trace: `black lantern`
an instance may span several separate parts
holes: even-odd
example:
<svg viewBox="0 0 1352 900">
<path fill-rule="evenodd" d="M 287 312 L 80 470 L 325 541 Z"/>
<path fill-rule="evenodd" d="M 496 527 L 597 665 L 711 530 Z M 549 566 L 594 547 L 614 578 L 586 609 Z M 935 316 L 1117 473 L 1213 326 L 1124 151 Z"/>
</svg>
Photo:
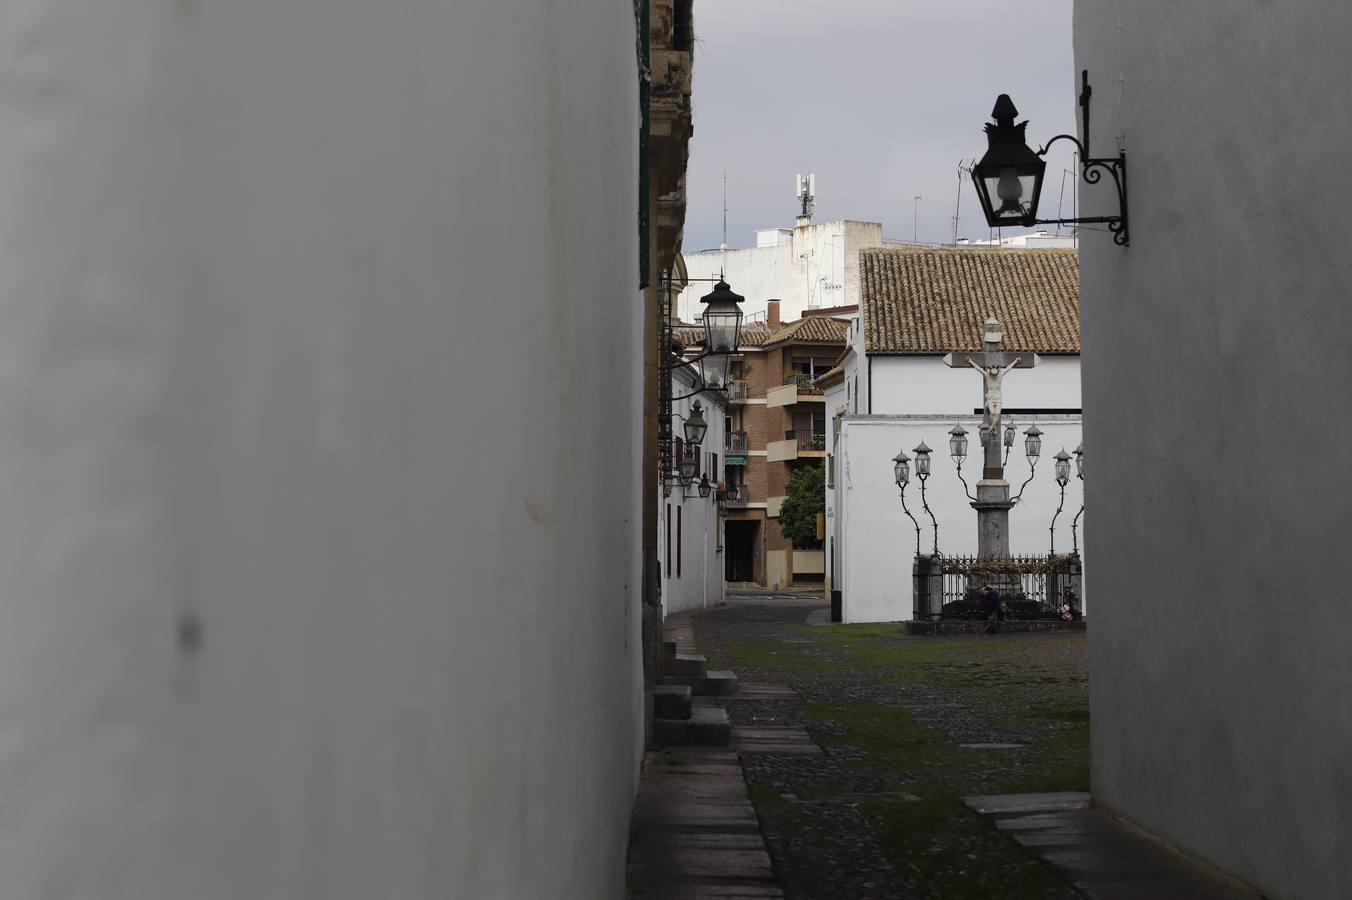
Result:
<svg viewBox="0 0 1352 900">
<path fill-rule="evenodd" d="M 1070 476 L 1070 464 L 1071 456 L 1063 448 L 1055 457 L 1055 472 L 1056 482 L 1063 487 L 1067 484 Z"/>
<path fill-rule="evenodd" d="M 923 480 L 931 474 L 931 459 L 930 455 L 932 451 L 923 441 L 912 451 L 916 454 L 915 461 L 916 476 Z"/>
<path fill-rule="evenodd" d="M 1017 434 L 1016 427 L 1012 421 L 1006 425 L 1003 438 L 1004 447 L 1008 449 L 1013 447 Z"/>
<path fill-rule="evenodd" d="M 1025 135 L 1026 121 L 1016 125 L 1014 121 L 1018 112 L 1008 94 L 1000 94 L 991 115 L 995 121 L 985 126 L 989 150 L 971 171 L 983 212 L 990 227 L 1031 227 L 1035 222 L 1046 165 L 1045 161 L 1027 145 Z"/>
<path fill-rule="evenodd" d="M 893 458 L 894 464 L 894 474 L 896 482 L 899 487 L 903 488 L 909 483 L 910 477 L 910 462 L 909 458 L 904 451 L 899 451 L 898 455 Z"/>
<path fill-rule="evenodd" d="M 959 461 L 966 457 L 968 445 L 967 431 L 959 424 L 950 430 L 950 452 L 953 459 Z"/>
<path fill-rule="evenodd" d="M 701 477 L 697 490 L 700 497 L 703 498 L 708 498 L 712 487 L 708 479 L 707 475 Z"/>
<path fill-rule="evenodd" d="M 687 450 L 683 455 L 679 468 L 680 479 L 683 487 L 688 486 L 693 480 L 697 462 L 694 452 Z"/>
<path fill-rule="evenodd" d="M 1024 432 L 1025 436 L 1025 451 L 1026 455 L 1030 460 L 1034 460 L 1040 457 L 1042 431 L 1034 424 Z"/>
<path fill-rule="evenodd" d="M 733 292 L 725 281 L 719 281 L 712 292 L 701 299 L 701 303 L 705 304 L 703 316 L 706 353 L 729 354 L 737 352 L 743 315 L 740 305 L 745 298 Z"/>
<path fill-rule="evenodd" d="M 1073 452 L 1075 459 L 1077 477 L 1083 480 L 1083 456 L 1084 458 L 1083 444 L 1081 443 Z"/>
<path fill-rule="evenodd" d="M 703 414 L 703 408 L 699 401 L 695 401 L 691 414 L 684 422 L 685 441 L 688 445 L 697 446 L 701 445 L 708 426 Z"/>
</svg>

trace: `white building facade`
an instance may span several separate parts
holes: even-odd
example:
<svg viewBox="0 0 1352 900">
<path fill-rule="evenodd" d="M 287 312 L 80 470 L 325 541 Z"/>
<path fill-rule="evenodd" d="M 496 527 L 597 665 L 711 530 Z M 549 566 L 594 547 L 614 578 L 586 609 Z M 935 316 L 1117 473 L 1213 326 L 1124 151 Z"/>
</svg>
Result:
<svg viewBox="0 0 1352 900">
<path fill-rule="evenodd" d="M 881 223 L 845 220 L 823 223 L 802 220 L 793 228 L 769 228 L 756 231 L 756 247 L 740 249 L 717 249 L 684 253 L 685 264 L 692 282 L 677 299 L 677 311 L 683 321 L 696 321 L 700 314 L 700 280 L 723 277 L 748 299 L 743 308 L 749 321 L 765 321 L 767 299 L 780 299 L 780 316 L 785 323 L 799 318 L 808 310 L 857 305 L 859 294 L 859 251 L 884 245 Z"/>
<path fill-rule="evenodd" d="M 0 50 L 15 64 L 0 82 L 0 271 L 0 357 L 0 557 L 6 588 L 0 607 L 0 861 L 4 897 L 122 900 L 419 900 L 619 897 L 642 742 L 639 557 L 642 311 L 637 260 L 639 85 L 633 4 L 611 0 L 431 3 L 408 0 L 235 0 L 219 3 L 60 0 L 9 6 L 0 21 Z"/>
<path fill-rule="evenodd" d="M 672 432 L 679 437 L 695 403 L 699 403 L 708 428 L 695 456 L 693 483 L 684 488 L 679 482 L 659 487 L 658 551 L 662 553 L 661 595 L 663 615 L 721 605 L 725 600 L 724 519 L 719 512 L 718 489 L 722 482 L 727 406 L 720 393 L 706 392 L 673 402 Z M 687 366 L 673 372 L 676 396 L 688 394 L 696 387 L 697 378 Z M 674 462 L 679 462 L 680 455 L 691 452 L 682 439 L 677 445 Z M 700 497 L 700 481 L 708 483 L 708 496 Z"/>
<path fill-rule="evenodd" d="M 1347 630 L 1352 564 L 1347 548 L 1352 509 L 1346 456 L 1352 435 L 1348 385 L 1352 385 L 1352 260 L 1344 244 L 1352 182 L 1342 175 L 1352 141 L 1351 60 L 1352 5 L 1336 0 L 1290 3 L 1079 0 L 1075 6 L 1076 91 L 1081 68 L 1093 84 L 1091 151 L 1106 156 L 1125 146 L 1129 170 L 1130 248 L 1115 246 L 1107 234 L 1082 235 L 1087 443 L 1094 461 L 1088 487 L 1096 509 L 1112 510 L 1094 521 L 1094 622 L 1090 632 L 1092 782 L 1095 802 L 1251 883 L 1268 897 L 1312 900 L 1352 898 L 1352 661 Z M 1116 215 L 1117 195 L 1108 187 L 1081 189 L 1085 214 Z"/>
<path fill-rule="evenodd" d="M 1021 501 L 1009 513 L 1011 554 L 1043 555 L 1068 552 L 1077 540 L 1083 555 L 1086 517 L 1081 515 L 1075 537 L 1070 528 L 1083 503 L 1082 483 L 1072 476 L 1062 503 L 1051 458 L 1063 448 L 1070 452 L 1081 444 L 1077 270 L 1074 250 L 933 250 L 909 248 L 865 252 L 862 303 L 851 330 L 851 345 L 827 391 L 828 428 L 827 561 L 830 590 L 840 592 L 844 622 L 910 620 L 914 601 L 910 567 L 917 550 L 916 526 L 906 514 L 893 478 L 893 458 L 902 450 L 910 457 L 922 442 L 932 448 L 933 472 L 922 495 L 915 479 L 906 492 L 906 505 L 920 525 L 919 552 L 932 554 L 938 525 L 938 550 L 949 557 L 977 554 L 977 518 L 949 452 L 949 430 L 960 424 L 969 432 L 970 448 L 961 473 L 973 490 L 982 473 L 978 440 L 984 381 L 974 369 L 946 367 L 943 356 L 950 351 L 978 349 L 984 318 L 993 314 L 1004 324 L 1007 350 L 1037 353 L 1041 363 L 1033 369 L 1016 368 L 1003 379 L 1004 421 L 1016 423 L 1019 435 L 1006 460 L 1005 475 L 1015 493 L 1027 482 Z M 1034 470 L 1025 456 L 1024 430 L 1035 424 L 1043 431 L 1040 461 Z"/>
</svg>

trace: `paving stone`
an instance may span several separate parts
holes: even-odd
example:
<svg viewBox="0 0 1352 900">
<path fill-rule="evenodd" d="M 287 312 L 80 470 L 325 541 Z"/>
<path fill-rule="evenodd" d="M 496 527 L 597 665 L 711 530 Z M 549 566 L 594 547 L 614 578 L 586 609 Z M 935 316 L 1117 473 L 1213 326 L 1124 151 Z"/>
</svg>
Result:
<svg viewBox="0 0 1352 900">
<path fill-rule="evenodd" d="M 986 814 L 1081 809 L 1090 807 L 1090 794 L 1077 792 L 1064 792 L 1060 793 L 1045 793 L 979 796 L 965 798 L 965 804 L 979 814 Z"/>
<path fill-rule="evenodd" d="M 736 674 L 730 671 L 709 671 L 705 677 L 705 682 L 702 694 L 708 696 L 728 696 L 738 693 L 738 680 Z"/>
<path fill-rule="evenodd" d="M 969 749 L 992 750 L 1001 750 L 1022 749 L 1028 745 L 1024 743 L 963 743 L 958 746 Z"/>
</svg>

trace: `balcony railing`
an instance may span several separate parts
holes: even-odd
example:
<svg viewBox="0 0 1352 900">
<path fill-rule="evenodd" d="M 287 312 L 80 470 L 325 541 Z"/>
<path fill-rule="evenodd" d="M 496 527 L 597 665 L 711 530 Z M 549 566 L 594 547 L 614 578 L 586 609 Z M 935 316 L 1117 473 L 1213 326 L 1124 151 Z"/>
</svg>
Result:
<svg viewBox="0 0 1352 900">
<path fill-rule="evenodd" d="M 749 490 L 745 484 L 740 484 L 736 485 L 730 485 L 726 487 L 725 502 L 728 507 L 744 507 L 749 501 Z"/>
<path fill-rule="evenodd" d="M 729 383 L 728 392 L 729 399 L 733 401 L 744 401 L 748 399 L 749 393 L 749 387 L 747 382 L 743 381 L 733 381 Z"/>
<path fill-rule="evenodd" d="M 804 434 L 788 430 L 785 434 L 786 441 L 796 439 L 799 451 L 825 451 L 826 438 L 824 434 Z"/>
<path fill-rule="evenodd" d="M 815 377 L 801 373 L 789 373 L 785 379 L 785 384 L 792 384 L 796 385 L 800 394 L 815 394 L 819 395 L 824 392 L 817 386 Z"/>
<path fill-rule="evenodd" d="M 725 435 L 725 454 L 729 456 L 747 456 L 749 449 L 749 441 L 746 432 L 732 432 Z"/>
</svg>

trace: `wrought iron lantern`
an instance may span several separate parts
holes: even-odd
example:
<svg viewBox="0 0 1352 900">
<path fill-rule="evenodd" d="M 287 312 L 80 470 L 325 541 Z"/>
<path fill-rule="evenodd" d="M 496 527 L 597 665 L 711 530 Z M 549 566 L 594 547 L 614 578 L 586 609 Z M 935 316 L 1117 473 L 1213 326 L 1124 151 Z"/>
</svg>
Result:
<svg viewBox="0 0 1352 900">
<path fill-rule="evenodd" d="M 1008 94 L 1000 94 L 990 115 L 995 121 L 984 126 L 988 142 L 987 152 L 971 171 L 983 212 L 990 227 L 1030 227 L 1036 223 L 1036 215 L 1046 167 L 1045 161 L 1027 145 L 1025 137 L 1026 121 L 1016 125 L 1014 121 L 1018 112 Z"/>
<path fill-rule="evenodd" d="M 701 476 L 701 478 L 697 489 L 700 497 L 704 499 L 708 498 L 712 490 L 712 486 L 709 481 L 707 475 Z"/>
<path fill-rule="evenodd" d="M 707 431 L 708 425 L 704 417 L 702 405 L 697 400 L 693 406 L 691 414 L 685 421 L 683 425 L 686 443 L 697 447 L 701 445 Z"/>
<path fill-rule="evenodd" d="M 705 347 L 708 352 L 716 354 L 732 354 L 738 349 L 743 315 L 740 305 L 745 298 L 733 292 L 727 282 L 719 280 L 711 293 L 700 299 L 705 306 L 702 319 L 705 333 Z"/>
<path fill-rule="evenodd" d="M 1006 423 L 1003 438 L 1003 442 L 1006 449 L 1012 448 L 1016 440 L 1017 430 L 1013 422 Z"/>
<path fill-rule="evenodd" d="M 916 474 L 922 481 L 931 474 L 931 456 L 932 450 L 923 442 L 911 451 L 916 454 L 915 461 L 915 470 Z"/>
<path fill-rule="evenodd" d="M 909 484 L 910 478 L 910 459 L 904 451 L 899 451 L 898 455 L 893 458 L 894 464 L 894 474 L 896 483 L 899 487 L 903 488 Z"/>
<path fill-rule="evenodd" d="M 1025 453 L 1029 460 L 1034 460 L 1040 458 L 1041 444 L 1041 435 L 1044 433 L 1034 424 L 1024 432 L 1025 436 Z"/>
<path fill-rule="evenodd" d="M 956 460 L 960 460 L 966 457 L 968 445 L 967 431 L 959 424 L 950 430 L 950 452 L 952 457 Z"/>
<path fill-rule="evenodd" d="M 990 227 L 1030 227 L 1037 224 L 1106 224 L 1118 245 L 1127 246 L 1129 242 L 1125 151 L 1121 149 L 1116 157 L 1090 157 L 1090 100 L 1092 92 L 1086 69 L 1082 74 L 1082 89 L 1079 100 L 1081 109 L 1083 142 L 1072 134 L 1057 135 L 1035 153 L 1025 141 L 1026 122 L 1015 124 L 1018 112 L 1008 94 L 1000 94 L 991 115 L 995 121 L 984 126 L 988 142 L 987 152 L 972 170 L 972 176 L 983 212 Z M 1060 140 L 1070 141 L 1076 148 L 1083 178 L 1089 184 L 1098 184 L 1106 172 L 1111 178 L 1118 193 L 1119 209 L 1118 215 L 1067 219 L 1038 219 L 1037 215 L 1046 164 L 1044 158 L 1050 146 Z"/>
<path fill-rule="evenodd" d="M 688 450 L 683 455 L 679 468 L 679 473 L 682 486 L 688 486 L 693 480 L 697 462 L 696 455 Z"/>
<path fill-rule="evenodd" d="M 1077 477 L 1083 480 L 1083 463 L 1084 453 L 1082 442 L 1073 453 L 1075 459 L 1076 471 Z"/>
<path fill-rule="evenodd" d="M 1054 458 L 1056 461 L 1054 467 L 1056 482 L 1063 487 L 1068 483 L 1070 476 L 1070 466 L 1071 456 L 1063 448 Z"/>
</svg>

